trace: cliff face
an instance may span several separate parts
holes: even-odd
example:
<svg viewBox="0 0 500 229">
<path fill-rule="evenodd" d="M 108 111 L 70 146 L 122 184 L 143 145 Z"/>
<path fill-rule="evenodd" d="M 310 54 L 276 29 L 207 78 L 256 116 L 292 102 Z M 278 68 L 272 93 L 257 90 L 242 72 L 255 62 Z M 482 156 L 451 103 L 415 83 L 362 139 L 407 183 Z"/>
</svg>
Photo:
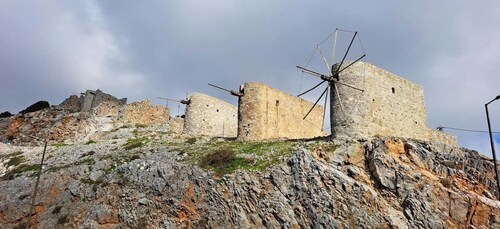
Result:
<svg viewBox="0 0 500 229">
<path fill-rule="evenodd" d="M 121 129 L 116 133 L 95 143 L 66 146 L 50 146 L 32 221 L 39 228 L 67 227 L 102 228 L 128 227 L 137 228 L 311 228 L 453 228 L 473 226 L 477 228 L 500 228 L 500 201 L 494 197 L 496 194 L 492 161 L 474 151 L 399 139 L 372 139 L 366 142 L 357 141 L 264 143 L 259 145 L 211 140 L 185 143 L 177 139 L 155 133 L 141 135 L 141 131 Z M 37 163 L 42 149 L 0 145 L 0 227 L 7 228 L 26 225 L 35 178 L 28 168 L 20 172 L 15 169 Z M 234 149 L 235 157 L 225 157 L 226 162 L 234 161 L 237 169 L 231 171 L 232 165 L 221 165 L 212 160 L 206 163 L 206 148 Z M 262 167 L 260 163 L 270 161 L 274 161 Z M 10 162 L 17 157 L 18 164 Z M 288 148 L 275 148 L 276 144 Z"/>
</svg>

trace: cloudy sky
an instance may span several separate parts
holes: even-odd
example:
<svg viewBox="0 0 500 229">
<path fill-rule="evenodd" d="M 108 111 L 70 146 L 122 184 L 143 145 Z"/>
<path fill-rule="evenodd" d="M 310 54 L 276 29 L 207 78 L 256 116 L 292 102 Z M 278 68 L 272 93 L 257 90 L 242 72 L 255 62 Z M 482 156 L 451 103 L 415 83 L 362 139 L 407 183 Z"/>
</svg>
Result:
<svg viewBox="0 0 500 229">
<path fill-rule="evenodd" d="M 164 104 L 157 96 L 180 99 L 195 91 L 206 93 L 236 104 L 237 99 L 206 85 L 212 83 L 234 89 L 244 82 L 253 81 L 266 83 L 284 91 L 295 94 L 318 81 L 312 77 L 302 76 L 294 66 L 304 62 L 317 44 L 337 28 L 359 31 L 360 37 L 369 62 L 423 86 L 429 127 L 445 126 L 486 131 L 484 104 L 500 93 L 500 4 L 496 1 L 438 1 L 350 1 L 346 3 L 316 0 L 308 1 L 150 1 L 146 4 L 135 1 L 60 1 L 56 0 L 42 1 L 2 0 L 0 4 L 0 99 L 0 112 L 6 110 L 16 113 L 38 100 L 47 100 L 52 104 L 58 104 L 71 94 L 97 88 L 121 98 L 126 97 L 131 101 L 146 99 L 158 104 Z M 490 150 L 487 134 L 445 130 L 459 137 L 459 144 L 489 154 Z M 494 129 L 500 132 L 500 101 L 489 105 Z M 308 99 L 315 99 L 314 92 Z"/>
</svg>

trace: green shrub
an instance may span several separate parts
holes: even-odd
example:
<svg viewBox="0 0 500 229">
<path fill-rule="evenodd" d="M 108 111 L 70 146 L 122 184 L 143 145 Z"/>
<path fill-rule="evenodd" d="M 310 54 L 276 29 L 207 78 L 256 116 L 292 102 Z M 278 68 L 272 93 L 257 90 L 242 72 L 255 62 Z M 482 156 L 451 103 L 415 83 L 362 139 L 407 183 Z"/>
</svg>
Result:
<svg viewBox="0 0 500 229">
<path fill-rule="evenodd" d="M 17 167 L 11 170 L 6 173 L 1 177 L 0 176 L 0 180 L 12 180 L 17 176 L 15 175 L 20 174 L 26 172 L 35 172 L 39 171 L 40 167 L 40 165 L 38 164 L 30 165 L 22 164 Z"/>
<path fill-rule="evenodd" d="M 130 150 L 135 148 L 142 147 L 146 144 L 148 140 L 147 137 L 143 137 L 141 138 L 135 138 L 127 139 L 127 141 L 123 146 L 124 149 L 126 150 Z"/>
<path fill-rule="evenodd" d="M 28 224 L 24 222 L 20 223 L 17 225 L 12 228 L 14 229 L 28 229 Z"/>
<path fill-rule="evenodd" d="M 233 150 L 226 148 L 220 148 L 222 149 L 217 149 L 211 153 L 208 154 L 201 158 L 200 163 L 201 167 L 207 167 L 212 168 L 219 174 L 225 174 L 234 172 L 237 169 L 243 167 L 248 167 L 251 160 L 244 158 L 237 157 Z"/>
<path fill-rule="evenodd" d="M 79 157 L 81 158 L 93 155 L 97 152 L 94 151 L 90 151 L 88 152 L 83 154 Z"/>
<path fill-rule="evenodd" d="M 7 167 L 12 166 L 17 166 L 26 161 L 25 160 L 25 159 L 23 155 L 21 154 L 17 155 L 14 155 L 16 156 L 10 158 L 9 161 L 3 164 Z"/>
<path fill-rule="evenodd" d="M 69 222 L 68 215 L 67 214 L 60 217 L 59 218 L 57 222 L 57 224 L 61 225 L 65 224 Z"/>
<path fill-rule="evenodd" d="M 97 142 L 93 140 L 90 140 L 86 142 L 85 145 L 95 144 Z"/>
<path fill-rule="evenodd" d="M 197 139 L 195 138 L 190 138 L 185 141 L 185 142 L 189 144 L 193 144 L 196 143 Z"/>
<path fill-rule="evenodd" d="M 67 146 L 67 144 L 63 143 L 55 143 L 51 144 L 51 146 L 59 148 L 60 147 Z"/>
<path fill-rule="evenodd" d="M 144 124 L 140 124 L 138 123 L 134 125 L 136 126 L 134 127 L 139 128 L 144 128 L 148 126 Z"/>
<path fill-rule="evenodd" d="M 60 213 L 60 212 L 62 208 L 62 206 L 56 206 L 51 213 L 53 214 L 57 214 Z"/>
</svg>

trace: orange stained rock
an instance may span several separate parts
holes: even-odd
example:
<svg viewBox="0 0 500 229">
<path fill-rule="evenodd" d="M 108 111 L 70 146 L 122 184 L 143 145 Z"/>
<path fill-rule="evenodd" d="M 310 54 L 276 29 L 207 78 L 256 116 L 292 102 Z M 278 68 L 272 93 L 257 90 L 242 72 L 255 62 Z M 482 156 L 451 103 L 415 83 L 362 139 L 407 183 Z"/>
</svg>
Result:
<svg viewBox="0 0 500 229">
<path fill-rule="evenodd" d="M 19 132 L 20 127 L 21 127 L 25 122 L 24 118 L 22 118 L 18 117 L 17 119 L 16 117 L 10 125 L 5 135 L 8 136 L 12 136 L 12 137 L 16 136 Z"/>
<path fill-rule="evenodd" d="M 180 222 L 183 222 L 187 220 L 187 215 L 182 211 L 179 212 L 177 217 L 178 217 Z"/>
<path fill-rule="evenodd" d="M 487 225 L 489 224 L 490 216 L 491 209 L 487 206 L 486 205 L 481 203 L 482 202 L 478 202 L 475 209 L 475 212 L 472 213 L 472 218 L 470 223 L 473 225 L 477 226 L 480 225 Z"/>
<path fill-rule="evenodd" d="M 197 210 L 196 212 L 195 193 L 193 186 L 192 185 L 188 185 L 186 189 L 186 191 L 184 197 L 181 202 L 181 206 L 182 206 L 188 211 L 190 215 L 194 216 L 198 215 Z"/>
<path fill-rule="evenodd" d="M 43 205 L 36 205 L 35 208 L 35 213 L 37 214 L 45 211 L 46 209 L 47 208 Z"/>
<path fill-rule="evenodd" d="M 405 152 L 404 143 L 399 140 L 390 140 L 386 142 L 386 146 L 387 146 L 390 153 L 399 154 L 404 154 Z"/>
</svg>

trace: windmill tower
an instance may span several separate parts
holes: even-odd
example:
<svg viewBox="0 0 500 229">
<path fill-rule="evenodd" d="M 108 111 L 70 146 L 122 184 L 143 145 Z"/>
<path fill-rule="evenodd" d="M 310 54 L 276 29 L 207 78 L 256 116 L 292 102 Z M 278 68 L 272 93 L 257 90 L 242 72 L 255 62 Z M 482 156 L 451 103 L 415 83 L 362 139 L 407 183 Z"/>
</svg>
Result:
<svg viewBox="0 0 500 229">
<path fill-rule="evenodd" d="M 324 96 L 325 112 L 328 99 L 330 99 L 330 128 L 332 132 L 332 137 L 336 137 L 336 128 L 348 128 L 352 122 L 349 116 L 352 108 L 351 106 L 346 110 L 343 99 L 356 100 L 364 91 L 364 87 L 363 83 L 358 83 L 363 81 L 361 75 L 357 79 L 349 78 L 343 78 L 341 73 L 349 71 L 351 67 L 356 64 L 366 56 L 357 31 L 349 31 L 337 29 L 320 43 L 316 47 L 315 51 L 309 60 L 318 52 L 328 73 L 321 73 L 321 70 L 313 70 L 305 66 L 295 66 L 304 73 L 320 78 L 321 82 L 309 89 L 299 94 L 299 97 L 304 95 L 314 90 L 320 86 L 326 83 L 326 87 L 322 92 L 319 97 L 304 118 L 305 119 L 316 105 L 317 105 Z M 348 45 L 341 60 L 335 64 L 335 54 L 337 43 L 339 39 L 339 35 L 344 35 L 347 34 L 352 34 L 349 40 Z M 329 63 L 322 50 L 321 45 L 332 37 L 332 47 L 331 62 Z M 361 53 L 353 57 L 352 52 L 356 38 L 359 43 L 358 48 Z M 325 121 L 325 113 L 322 120 Z"/>
</svg>

